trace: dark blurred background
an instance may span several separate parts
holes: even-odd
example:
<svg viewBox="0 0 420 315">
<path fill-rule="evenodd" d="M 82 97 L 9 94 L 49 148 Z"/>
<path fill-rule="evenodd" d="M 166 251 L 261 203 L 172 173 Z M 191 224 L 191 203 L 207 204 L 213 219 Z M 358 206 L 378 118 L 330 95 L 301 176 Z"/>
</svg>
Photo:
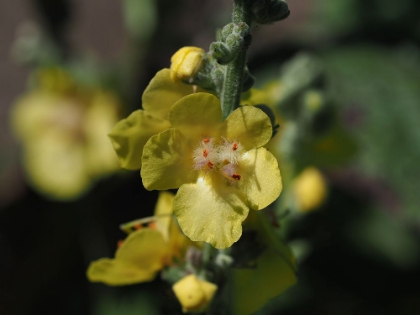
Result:
<svg viewBox="0 0 420 315">
<path fill-rule="evenodd" d="M 420 168 L 418 164 L 420 157 L 420 32 L 420 2 L 413 0 L 346 0 L 338 1 L 316 0 L 288 0 L 291 16 L 283 22 L 256 28 L 249 54 L 249 68 L 261 85 L 280 78 L 280 68 L 302 52 L 314 54 L 322 63 L 325 79 L 324 91 L 332 101 L 339 125 L 354 139 L 358 152 L 338 165 L 314 162 L 323 172 L 330 188 L 328 199 L 320 209 L 291 219 L 284 237 L 297 252 L 300 266 L 299 283 L 269 304 L 257 314 L 420 314 L 420 219 Z M 168 67 L 171 55 L 181 46 L 194 45 L 207 49 L 214 38 L 216 29 L 229 22 L 231 3 L 227 0 L 142 1 L 26 0 L 0 2 L 0 294 L 0 315 L 58 314 L 121 315 L 140 314 L 180 314 L 178 303 L 167 285 L 158 279 L 150 283 L 118 288 L 89 283 L 84 274 L 90 261 L 103 257 L 112 257 L 118 240 L 125 236 L 117 228 L 121 223 L 152 214 L 158 193 L 145 191 L 137 172 L 123 172 L 98 181 L 93 189 L 78 199 L 70 202 L 53 201 L 33 190 L 26 182 L 20 159 L 21 148 L 10 132 L 9 112 L 17 97 L 27 90 L 28 76 L 35 67 L 33 62 L 23 62 L 15 42 L 36 27 L 59 49 L 58 63 L 95 60 L 112 69 L 117 82 L 113 86 L 125 104 L 124 116 L 141 106 L 141 93 L 158 69 Z"/>
</svg>

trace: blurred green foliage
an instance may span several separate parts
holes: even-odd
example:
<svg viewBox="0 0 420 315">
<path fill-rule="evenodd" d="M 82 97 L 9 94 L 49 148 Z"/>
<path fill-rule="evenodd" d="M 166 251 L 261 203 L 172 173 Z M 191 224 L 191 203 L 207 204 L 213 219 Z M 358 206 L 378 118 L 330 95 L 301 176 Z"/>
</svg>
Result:
<svg viewBox="0 0 420 315">
<path fill-rule="evenodd" d="M 414 47 L 404 47 L 396 49 L 390 49 L 377 46 L 357 46 L 337 49 L 325 53 L 324 57 L 330 73 L 329 80 L 331 93 L 336 101 L 341 105 L 348 120 L 352 118 L 358 120 L 352 128 L 352 133 L 357 139 L 360 149 L 358 163 L 363 173 L 369 176 L 385 180 L 401 198 L 401 209 L 411 218 L 415 219 L 420 217 L 420 195 L 417 191 L 420 184 L 420 168 L 418 162 L 420 155 L 420 130 L 417 126 L 420 115 L 419 101 L 420 97 L 420 51 Z"/>
</svg>

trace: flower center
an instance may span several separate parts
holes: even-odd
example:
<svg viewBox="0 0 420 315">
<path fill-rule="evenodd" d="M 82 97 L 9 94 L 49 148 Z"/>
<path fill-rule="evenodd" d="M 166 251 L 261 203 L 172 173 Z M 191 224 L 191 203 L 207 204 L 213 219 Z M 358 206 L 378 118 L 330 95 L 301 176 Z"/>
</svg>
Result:
<svg viewBox="0 0 420 315">
<path fill-rule="evenodd" d="M 221 137 L 220 141 L 216 141 L 214 138 L 204 137 L 195 148 L 193 152 L 194 169 L 208 172 L 209 171 L 213 171 L 217 172 L 227 179 L 232 184 L 241 179 L 241 175 L 238 172 L 238 165 L 244 153 L 242 145 L 237 141 L 230 141 L 222 137 Z"/>
</svg>

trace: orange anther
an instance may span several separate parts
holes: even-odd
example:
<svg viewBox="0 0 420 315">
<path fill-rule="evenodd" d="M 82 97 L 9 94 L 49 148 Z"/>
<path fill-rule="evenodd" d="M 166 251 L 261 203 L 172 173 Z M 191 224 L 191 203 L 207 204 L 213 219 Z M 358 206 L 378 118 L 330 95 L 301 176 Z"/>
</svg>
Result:
<svg viewBox="0 0 420 315">
<path fill-rule="evenodd" d="M 241 175 L 240 175 L 236 173 L 235 172 L 232 176 L 232 178 L 236 180 L 240 180 L 241 179 Z"/>
<path fill-rule="evenodd" d="M 117 248 L 119 248 L 123 245 L 124 241 L 125 240 L 119 240 L 117 243 Z"/>
<path fill-rule="evenodd" d="M 205 148 L 203 151 L 203 157 L 207 157 L 208 156 L 208 152 Z"/>
<path fill-rule="evenodd" d="M 149 228 L 152 229 L 156 229 L 157 227 L 155 222 L 150 222 L 148 225 Z"/>
<path fill-rule="evenodd" d="M 210 140 L 209 138 L 205 138 L 204 137 L 203 142 L 207 144 L 208 142 L 209 144 Z"/>
<path fill-rule="evenodd" d="M 207 164 L 206 164 L 211 170 L 214 166 L 214 165 L 211 161 L 207 161 Z"/>
<path fill-rule="evenodd" d="M 142 225 L 138 223 L 136 224 L 134 224 L 133 227 L 135 230 L 138 230 L 142 228 Z"/>
<path fill-rule="evenodd" d="M 234 151 L 238 149 L 238 144 L 235 142 L 232 147 L 232 148 Z"/>
</svg>

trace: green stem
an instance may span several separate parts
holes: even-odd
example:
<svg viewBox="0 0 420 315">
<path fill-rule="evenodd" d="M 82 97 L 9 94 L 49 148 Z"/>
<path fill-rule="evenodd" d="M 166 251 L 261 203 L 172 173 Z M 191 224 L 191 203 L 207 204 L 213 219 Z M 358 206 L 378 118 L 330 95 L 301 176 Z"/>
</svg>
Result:
<svg viewBox="0 0 420 315">
<path fill-rule="evenodd" d="M 224 121 L 230 114 L 234 110 L 239 107 L 241 93 L 245 67 L 246 63 L 246 55 L 247 51 L 245 46 L 244 48 L 232 62 L 227 65 L 223 87 L 220 97 L 223 116 Z M 246 4 L 244 0 L 234 0 L 233 5 L 233 10 L 232 19 L 234 23 L 244 22 L 250 26 L 251 20 Z"/>
<path fill-rule="evenodd" d="M 202 257 L 202 261 L 200 275 L 202 278 L 206 279 L 206 272 L 207 266 L 211 261 L 214 249 L 213 246 L 208 243 L 205 243 L 204 245 Z"/>
</svg>

